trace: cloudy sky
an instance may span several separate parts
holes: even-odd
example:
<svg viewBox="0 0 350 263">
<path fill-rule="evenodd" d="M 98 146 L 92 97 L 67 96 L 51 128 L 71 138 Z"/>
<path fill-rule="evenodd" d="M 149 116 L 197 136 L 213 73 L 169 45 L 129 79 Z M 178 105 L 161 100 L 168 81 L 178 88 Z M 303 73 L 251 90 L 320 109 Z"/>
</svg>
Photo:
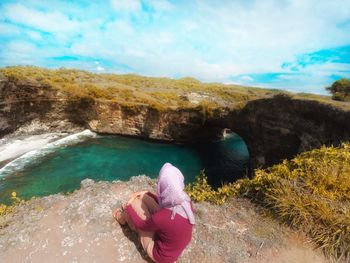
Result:
<svg viewBox="0 0 350 263">
<path fill-rule="evenodd" d="M 12 65 L 34 65 L 52 68 L 64 67 L 71 68 L 79 68 L 95 72 L 133 73 L 150 76 L 163 76 L 175 78 L 191 76 L 207 82 L 236 83 L 246 85 L 285 89 L 298 92 L 325 93 L 324 87 L 342 77 L 350 77 L 350 0 L 261 0 L 257 1 L 245 0 L 220 1 L 208 0 L 129 0 L 91 1 L 87 0 L 65 1 L 46 1 L 38 0 L 12 1 L 0 0 L 0 67 Z"/>
</svg>

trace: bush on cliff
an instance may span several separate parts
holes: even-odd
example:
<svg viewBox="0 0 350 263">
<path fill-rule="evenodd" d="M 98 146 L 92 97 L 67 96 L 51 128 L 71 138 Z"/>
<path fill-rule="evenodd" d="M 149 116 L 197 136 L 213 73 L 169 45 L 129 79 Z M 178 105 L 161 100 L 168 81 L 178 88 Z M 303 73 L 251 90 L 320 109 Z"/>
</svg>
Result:
<svg viewBox="0 0 350 263">
<path fill-rule="evenodd" d="M 252 179 L 242 179 L 234 183 L 223 186 L 215 191 L 208 184 L 204 175 L 199 176 L 194 184 L 187 186 L 188 194 L 196 201 L 210 201 L 220 205 L 231 196 L 241 196 L 246 197 L 270 210 L 276 217 L 294 228 L 302 230 L 320 247 L 324 250 L 325 254 L 334 258 L 350 260 L 350 143 L 337 147 L 324 147 L 300 154 L 293 159 L 264 170 L 256 170 L 256 176 Z"/>
<path fill-rule="evenodd" d="M 4 204 L 0 203 L 0 216 L 4 216 L 4 215 L 12 213 L 16 208 L 19 204 L 23 203 L 26 201 L 19 199 L 21 198 L 17 197 L 17 193 L 16 192 L 12 192 L 11 195 L 11 204 Z M 0 223 L 0 228 L 2 227 Z"/>
<path fill-rule="evenodd" d="M 326 88 L 332 95 L 332 98 L 335 100 L 346 101 L 350 101 L 350 80 L 346 78 L 342 78 L 334 82 L 331 86 Z"/>
</svg>

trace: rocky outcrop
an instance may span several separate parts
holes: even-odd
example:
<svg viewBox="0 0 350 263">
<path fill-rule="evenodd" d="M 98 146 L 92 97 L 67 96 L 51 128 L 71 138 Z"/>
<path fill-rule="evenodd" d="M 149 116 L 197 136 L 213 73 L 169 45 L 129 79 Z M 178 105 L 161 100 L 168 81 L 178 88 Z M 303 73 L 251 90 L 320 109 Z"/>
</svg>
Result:
<svg viewBox="0 0 350 263">
<path fill-rule="evenodd" d="M 342 142 L 350 140 L 350 112 L 342 109 L 313 100 L 309 100 L 294 98 L 284 95 L 279 95 L 271 98 L 256 100 L 248 102 L 245 107 L 240 110 L 230 112 L 224 119 L 223 123 L 243 138 L 249 149 L 251 168 L 270 166 L 277 163 L 284 159 L 289 159 L 298 153 L 325 145 L 338 145 Z"/>
<path fill-rule="evenodd" d="M 19 81 L 13 82 L 0 75 L 0 138 L 13 133 L 17 130 L 18 135 L 27 134 L 35 134 L 47 132 L 66 131 L 72 131 L 81 130 L 81 126 L 77 122 L 71 121 L 72 115 L 70 111 L 71 107 L 71 100 L 64 94 L 54 89 L 50 86 L 38 82 L 24 81 Z"/>
<path fill-rule="evenodd" d="M 220 127 L 211 127 L 203 125 L 205 122 L 203 114 L 199 109 L 172 109 L 158 110 L 146 105 L 134 105 L 130 106 L 122 105 L 108 101 L 99 101 L 95 103 L 95 118 L 88 121 L 87 124 L 90 129 L 96 132 L 102 133 L 128 135 L 158 140 L 182 142 L 190 142 L 210 139 L 217 135 L 223 129 Z"/>
<path fill-rule="evenodd" d="M 265 167 L 279 162 L 284 159 L 288 159 L 301 152 L 324 145 L 338 145 L 342 142 L 350 140 L 350 115 L 350 111 L 346 111 L 336 107 L 312 100 L 298 99 L 283 95 L 261 99 L 248 102 L 243 108 L 227 109 L 229 108 L 216 109 L 211 112 L 207 112 L 201 108 L 189 109 L 169 109 L 161 111 L 153 109 L 146 105 L 136 105 L 130 108 L 110 102 L 97 102 L 95 109 L 95 119 L 86 122 L 90 129 L 97 132 L 137 136 L 146 138 L 182 142 L 189 142 L 214 139 L 223 129 L 228 128 L 242 137 L 247 144 L 250 156 L 250 168 Z"/>
<path fill-rule="evenodd" d="M 45 129 L 52 131 L 66 131 L 86 127 L 98 133 L 119 134 L 161 140 L 180 142 L 189 142 L 212 139 L 217 136 L 224 128 L 228 128 L 242 137 L 247 144 L 250 156 L 250 168 L 265 167 L 276 163 L 286 158 L 290 158 L 298 153 L 324 144 L 328 145 L 332 144 L 337 145 L 343 141 L 350 140 L 350 111 L 345 110 L 313 100 L 308 100 L 281 95 L 249 101 L 243 107 L 208 109 L 199 106 L 188 109 L 177 109 L 167 108 L 159 110 L 148 105 L 133 104 L 123 105 L 111 100 L 96 100 L 89 98 L 74 98 L 42 84 L 33 82 L 14 82 L 2 77 L 0 84 L 0 137 L 12 133 L 20 128 L 24 132 L 23 126 L 31 127 L 31 133 L 38 133 Z"/>
<path fill-rule="evenodd" d="M 145 176 L 132 177 L 129 182 L 101 182 L 95 183 L 89 179 L 84 180 L 80 189 L 69 195 L 63 195 L 59 194 L 31 200 L 19 206 L 13 214 L 0 217 L 0 262 L 127 262 L 150 262 L 143 251 L 136 234 L 127 227 L 121 227 L 111 216 L 112 211 L 127 201 L 132 192 L 144 190 L 155 191 L 155 181 Z M 303 243 L 304 239 L 271 219 L 261 216 L 258 209 L 247 200 L 243 199 L 234 199 L 223 206 L 218 206 L 207 203 L 194 203 L 196 221 L 191 242 L 177 262 L 240 262 L 245 263 L 316 262 L 323 263 L 328 262 L 319 251 L 314 251 L 311 246 Z"/>
</svg>

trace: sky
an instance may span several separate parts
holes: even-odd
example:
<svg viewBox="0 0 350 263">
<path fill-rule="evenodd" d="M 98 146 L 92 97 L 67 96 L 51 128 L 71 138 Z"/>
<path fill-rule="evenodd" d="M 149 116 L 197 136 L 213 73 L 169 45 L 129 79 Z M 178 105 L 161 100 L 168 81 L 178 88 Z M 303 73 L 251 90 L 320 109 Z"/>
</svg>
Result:
<svg viewBox="0 0 350 263">
<path fill-rule="evenodd" d="M 32 65 L 50 68 L 78 68 L 94 72 L 131 73 L 149 76 L 179 78 L 189 76 L 205 82 L 214 82 L 283 89 L 296 92 L 327 94 L 324 88 L 342 77 L 350 78 L 350 0 L 240 0 L 200 0 L 196 1 L 184 0 L 103 0 L 47 1 L 37 0 L 15 1 L 0 0 L 0 67 L 16 65 Z"/>
</svg>

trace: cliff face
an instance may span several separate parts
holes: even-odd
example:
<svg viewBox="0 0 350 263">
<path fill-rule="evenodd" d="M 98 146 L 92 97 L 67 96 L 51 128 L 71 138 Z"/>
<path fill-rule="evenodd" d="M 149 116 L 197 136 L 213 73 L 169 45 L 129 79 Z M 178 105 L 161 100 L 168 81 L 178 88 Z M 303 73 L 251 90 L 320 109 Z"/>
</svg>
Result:
<svg viewBox="0 0 350 263">
<path fill-rule="evenodd" d="M 221 127 L 208 127 L 204 125 L 204 116 L 199 110 L 193 109 L 176 109 L 158 110 L 146 105 L 123 106 L 109 101 L 99 101 L 95 103 L 95 118 L 87 121 L 88 127 L 92 130 L 99 133 L 118 134 L 135 136 L 159 140 L 182 142 L 191 142 L 211 138 L 217 135 Z"/>
<path fill-rule="evenodd" d="M 69 98 L 63 94 L 53 89 L 48 85 L 44 85 L 36 82 L 22 81 L 13 82 L 0 75 L 0 137 L 7 135 L 19 130 L 19 133 L 42 133 L 50 131 L 73 131 L 80 128 L 78 122 L 71 121 L 72 117 L 71 104 Z"/>
<path fill-rule="evenodd" d="M 228 128 L 240 135 L 247 144 L 250 156 L 250 168 L 263 167 L 276 163 L 285 158 L 290 158 L 299 152 L 326 144 L 338 144 L 342 141 L 350 140 L 350 112 L 339 108 L 311 100 L 293 98 L 282 95 L 249 101 L 244 107 L 232 109 L 224 108 L 218 108 L 209 112 L 200 107 L 189 109 L 168 109 L 159 110 L 148 105 L 121 105 L 110 100 L 95 100 L 87 98 L 72 98 L 47 86 L 37 83 L 19 82 L 15 83 L 5 78 L 1 78 L 0 87 L 0 137 L 12 133 L 22 127 L 22 129 L 32 123 L 38 124 L 28 132 L 33 133 L 62 130 L 67 131 L 86 127 L 98 133 L 118 134 L 136 136 L 145 138 L 181 142 L 189 142 L 210 139 L 218 135 L 223 128 Z"/>
<path fill-rule="evenodd" d="M 339 145 L 341 142 L 350 140 L 350 112 L 312 100 L 296 99 L 282 95 L 270 98 L 251 101 L 242 109 L 238 111 L 233 111 L 228 114 L 223 123 L 241 136 L 245 141 L 249 149 L 250 157 L 251 167 L 266 167 L 292 157 L 298 153 L 325 145 Z"/>
</svg>

